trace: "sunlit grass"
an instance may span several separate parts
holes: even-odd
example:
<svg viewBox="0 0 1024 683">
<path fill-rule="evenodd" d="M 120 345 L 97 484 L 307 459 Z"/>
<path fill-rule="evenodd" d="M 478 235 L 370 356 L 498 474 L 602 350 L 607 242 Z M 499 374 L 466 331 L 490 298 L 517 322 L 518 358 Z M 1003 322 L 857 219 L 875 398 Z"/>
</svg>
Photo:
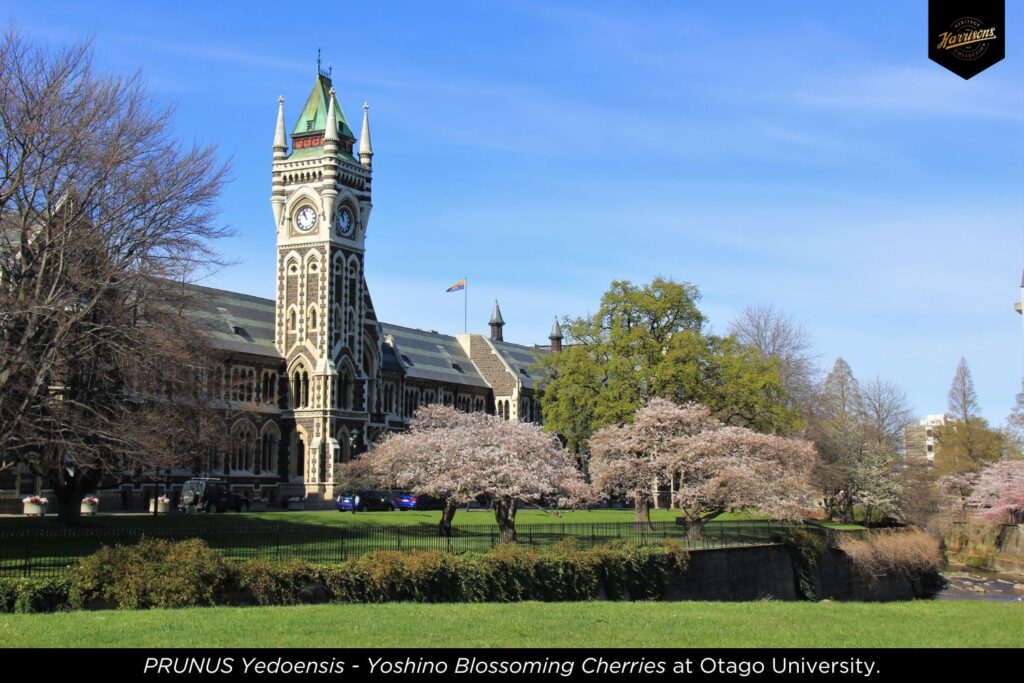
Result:
<svg viewBox="0 0 1024 683">
<path fill-rule="evenodd" d="M 11 647 L 607 647 L 1024 647 L 1024 609 L 1021 605 L 974 602 L 844 603 L 763 602 L 739 603 L 678 602 L 672 603 L 624 602 L 469 604 L 391 604 L 89 612 L 0 615 L 0 642 Z"/>
</svg>

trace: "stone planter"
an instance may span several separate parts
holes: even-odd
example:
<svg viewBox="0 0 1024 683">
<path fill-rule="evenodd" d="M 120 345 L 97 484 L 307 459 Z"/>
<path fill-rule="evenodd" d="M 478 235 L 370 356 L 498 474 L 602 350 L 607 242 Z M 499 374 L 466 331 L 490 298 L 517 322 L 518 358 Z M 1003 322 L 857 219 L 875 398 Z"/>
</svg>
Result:
<svg viewBox="0 0 1024 683">
<path fill-rule="evenodd" d="M 82 501 L 80 507 L 80 513 L 83 515 L 91 516 L 96 514 L 98 510 L 99 504 L 98 502 L 92 502 Z"/>
<path fill-rule="evenodd" d="M 300 511 L 305 509 L 304 501 L 301 500 L 297 501 L 287 501 L 287 510 L 296 510 Z"/>
<path fill-rule="evenodd" d="M 249 506 L 249 510 L 252 512 L 264 512 L 268 510 L 268 505 L 266 501 L 250 501 Z"/>
<path fill-rule="evenodd" d="M 154 512 L 154 506 L 156 503 L 156 512 L 159 514 L 165 514 L 169 512 L 170 506 L 170 502 L 160 499 L 155 500 L 151 499 L 149 503 L 149 512 Z"/>
<path fill-rule="evenodd" d="M 23 502 L 23 514 L 27 516 L 44 516 L 46 511 L 46 505 L 44 504 L 27 502 Z"/>
</svg>

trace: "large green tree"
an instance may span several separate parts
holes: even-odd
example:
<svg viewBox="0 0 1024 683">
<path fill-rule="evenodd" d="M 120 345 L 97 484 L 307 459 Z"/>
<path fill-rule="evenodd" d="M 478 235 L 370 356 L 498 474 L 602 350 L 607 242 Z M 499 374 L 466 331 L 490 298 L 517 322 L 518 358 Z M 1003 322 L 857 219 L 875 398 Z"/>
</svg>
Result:
<svg viewBox="0 0 1024 683">
<path fill-rule="evenodd" d="M 653 398 L 665 398 L 681 404 L 692 400 L 704 404 L 722 423 L 776 433 L 788 433 L 799 427 L 800 415 L 787 407 L 777 362 L 732 337 L 715 336 L 708 331 L 706 319 L 697 306 L 700 296 L 697 286 L 657 276 L 650 284 L 637 285 L 627 281 L 615 281 L 603 296 L 599 310 L 592 315 L 564 321 L 565 344 L 562 351 L 544 358 L 546 376 L 542 401 L 546 429 L 562 436 L 571 451 L 582 453 L 590 436 L 600 427 L 631 422 L 636 411 Z"/>
</svg>

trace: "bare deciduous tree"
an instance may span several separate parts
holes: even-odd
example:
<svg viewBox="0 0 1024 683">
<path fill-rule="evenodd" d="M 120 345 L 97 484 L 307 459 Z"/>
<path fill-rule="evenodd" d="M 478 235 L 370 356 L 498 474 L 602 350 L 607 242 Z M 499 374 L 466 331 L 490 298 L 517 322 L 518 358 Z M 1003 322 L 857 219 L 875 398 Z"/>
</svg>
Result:
<svg viewBox="0 0 1024 683">
<path fill-rule="evenodd" d="M 792 407 L 802 409 L 812 395 L 817 371 L 810 336 L 805 327 L 789 315 L 777 310 L 771 303 L 746 307 L 730 324 L 728 330 L 743 344 L 755 349 L 763 356 L 777 361 L 784 390 Z"/>
<path fill-rule="evenodd" d="M 0 253 L 0 460 L 29 467 L 53 485 L 67 522 L 75 520 L 81 495 L 108 473 L 163 464 L 177 455 L 155 444 L 166 440 L 174 406 L 202 406 L 195 383 L 211 362 L 198 332 L 186 323 L 188 290 L 167 287 L 169 281 L 184 282 L 218 261 L 211 242 L 227 233 L 215 223 L 215 205 L 227 172 L 210 148 L 183 148 L 172 134 L 169 110 L 157 108 L 146 93 L 139 77 L 103 76 L 93 69 L 91 45 L 82 43 L 53 53 L 35 46 L 12 25 L 0 40 Z M 191 405 L 174 398 L 175 392 L 194 400 Z"/>
<path fill-rule="evenodd" d="M 903 431 L 906 427 L 914 422 L 914 414 L 904 391 L 894 383 L 878 377 L 860 387 L 861 409 L 866 429 L 870 438 L 885 446 L 894 453 L 902 447 Z"/>
</svg>

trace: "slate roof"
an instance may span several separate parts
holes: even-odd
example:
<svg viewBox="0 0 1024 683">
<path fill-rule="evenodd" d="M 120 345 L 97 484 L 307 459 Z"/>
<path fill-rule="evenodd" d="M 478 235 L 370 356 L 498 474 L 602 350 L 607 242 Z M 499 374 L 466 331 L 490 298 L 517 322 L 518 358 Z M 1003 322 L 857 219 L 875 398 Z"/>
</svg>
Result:
<svg viewBox="0 0 1024 683">
<path fill-rule="evenodd" d="M 489 342 L 522 383 L 523 387 L 531 389 L 535 388 L 535 383 L 542 378 L 536 367 L 542 354 L 550 351 L 541 347 L 523 345 L 488 339 Z"/>
<path fill-rule="evenodd" d="M 483 387 L 490 387 L 462 348 L 456 337 L 435 332 L 411 328 L 385 323 L 381 323 L 383 333 L 395 339 L 407 377 Z"/>
<path fill-rule="evenodd" d="M 275 302 L 269 299 L 223 290 L 188 284 L 188 289 L 198 295 L 196 309 L 190 314 L 196 321 L 198 326 L 211 334 L 217 347 L 228 351 L 268 357 L 281 358 L 274 344 L 275 318 Z"/>
<path fill-rule="evenodd" d="M 188 289 L 198 295 L 198 305 L 192 315 L 200 327 L 211 334 L 217 347 L 227 351 L 274 358 L 281 358 L 274 344 L 275 302 L 271 299 L 195 285 L 188 285 Z M 490 387 L 455 336 L 387 323 L 380 323 L 384 339 L 390 335 L 397 345 L 401 359 L 387 343 L 382 344 L 382 365 L 384 370 L 403 371 L 407 377 L 481 387 Z M 487 340 L 527 388 L 533 388 L 540 377 L 533 367 L 547 348 Z"/>
</svg>

